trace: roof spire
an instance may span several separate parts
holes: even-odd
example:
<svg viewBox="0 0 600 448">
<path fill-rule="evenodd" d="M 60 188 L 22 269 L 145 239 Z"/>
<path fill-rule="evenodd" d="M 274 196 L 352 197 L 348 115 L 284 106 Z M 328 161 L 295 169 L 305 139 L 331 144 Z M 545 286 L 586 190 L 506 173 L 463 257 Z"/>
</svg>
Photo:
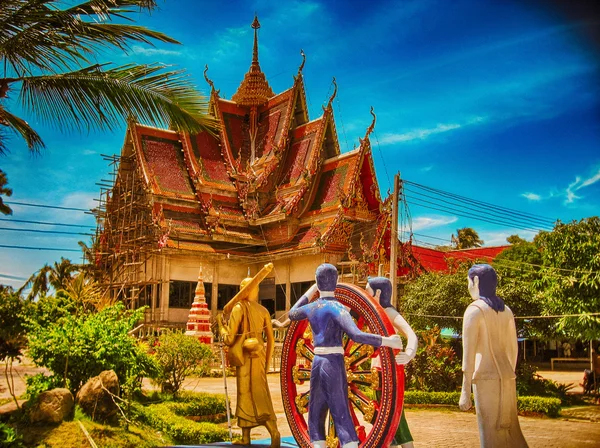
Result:
<svg viewBox="0 0 600 448">
<path fill-rule="evenodd" d="M 373 118 L 371 125 L 367 128 L 365 136 L 365 139 L 368 138 L 374 129 L 376 121 L 376 114 L 374 113 L 374 109 L 371 105 L 370 112 Z"/>
<path fill-rule="evenodd" d="M 258 30 L 260 26 L 257 15 L 255 14 L 254 20 L 251 26 L 254 30 L 254 36 L 253 57 L 252 62 L 250 70 L 252 72 L 260 72 L 260 68 L 258 58 Z"/>
<path fill-rule="evenodd" d="M 232 100 L 236 102 L 239 106 L 255 107 L 264 105 L 269 99 L 275 95 L 268 83 L 264 74 L 261 70 L 258 59 L 258 31 L 260 24 L 256 15 L 251 26 L 254 30 L 254 41 L 252 62 L 249 70 L 246 74 L 238 89 L 232 97 Z"/>
</svg>

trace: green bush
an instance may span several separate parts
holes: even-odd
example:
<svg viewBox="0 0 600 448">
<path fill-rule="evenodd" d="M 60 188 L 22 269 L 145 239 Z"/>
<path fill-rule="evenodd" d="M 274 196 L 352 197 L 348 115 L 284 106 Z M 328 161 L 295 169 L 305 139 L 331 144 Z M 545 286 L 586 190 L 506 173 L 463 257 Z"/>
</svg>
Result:
<svg viewBox="0 0 600 448">
<path fill-rule="evenodd" d="M 561 400 L 557 398 L 530 396 L 519 396 L 517 403 L 519 413 L 536 413 L 548 415 L 550 417 L 556 417 L 559 415 L 561 407 Z"/>
<path fill-rule="evenodd" d="M 184 417 L 187 416 L 203 416 L 222 413 L 226 410 L 224 397 L 210 394 L 185 394 L 172 402 L 167 402 L 145 406 L 136 405 L 134 412 L 138 420 L 166 434 L 178 443 L 188 443 L 193 444 L 212 443 L 226 440 L 228 436 L 228 430 L 216 424 L 205 422 L 198 423 Z"/>
<path fill-rule="evenodd" d="M 548 415 L 550 417 L 558 417 L 561 406 L 561 402 L 559 398 L 528 396 L 517 396 L 517 402 L 518 412 L 521 414 L 527 414 L 531 413 Z M 415 391 L 405 391 L 404 399 L 404 403 L 408 405 L 414 404 L 433 405 L 431 404 L 458 406 L 460 396 L 460 392 L 437 392 Z"/>
<path fill-rule="evenodd" d="M 68 386 L 75 394 L 89 378 L 99 375 L 103 370 L 115 370 L 121 384 L 125 384 L 130 377 L 155 376 L 155 365 L 152 358 L 147 355 L 146 349 L 138 344 L 137 340 L 128 334 L 143 315 L 143 308 L 134 311 L 126 310 L 122 303 L 118 303 L 97 313 L 65 313 L 54 322 L 48 322 L 43 319 L 32 323 L 29 335 L 29 355 L 36 365 L 46 367 L 57 377 L 65 380 Z"/>
<path fill-rule="evenodd" d="M 548 379 L 544 379 L 536 373 L 539 368 L 525 361 L 521 360 L 517 365 L 516 372 L 517 377 L 516 381 L 517 393 L 520 396 L 533 396 L 558 398 L 562 405 L 570 405 L 577 401 L 578 397 L 568 393 L 575 385 L 570 385 L 560 384 Z"/>
<path fill-rule="evenodd" d="M 23 446 L 22 439 L 21 435 L 17 433 L 13 427 L 7 424 L 0 422 L 0 447 L 13 448 L 19 448 Z"/>
<path fill-rule="evenodd" d="M 460 360 L 451 346 L 440 337 L 440 330 L 437 326 L 430 330 L 417 332 L 420 342 L 420 346 L 414 359 L 405 366 L 407 388 L 414 390 L 435 391 L 453 392 L 457 390 L 461 384 L 462 374 Z"/>
<path fill-rule="evenodd" d="M 63 383 L 63 379 L 55 375 L 47 376 L 42 373 L 39 373 L 35 375 L 26 375 L 26 399 L 32 400 L 36 398 L 42 392 L 56 388 L 61 387 Z"/>
<path fill-rule="evenodd" d="M 171 392 L 176 395 L 179 391 L 186 377 L 202 369 L 212 358 L 212 351 L 211 347 L 198 341 L 197 339 L 178 332 L 166 332 L 161 334 L 157 340 L 151 342 L 155 351 L 154 356 L 159 367 L 159 371 L 157 376 L 156 381 L 164 392 Z"/>
<path fill-rule="evenodd" d="M 405 391 L 404 400 L 404 404 L 434 404 L 453 405 L 458 406 L 461 392 L 437 392 L 415 391 L 409 390 Z"/>
</svg>

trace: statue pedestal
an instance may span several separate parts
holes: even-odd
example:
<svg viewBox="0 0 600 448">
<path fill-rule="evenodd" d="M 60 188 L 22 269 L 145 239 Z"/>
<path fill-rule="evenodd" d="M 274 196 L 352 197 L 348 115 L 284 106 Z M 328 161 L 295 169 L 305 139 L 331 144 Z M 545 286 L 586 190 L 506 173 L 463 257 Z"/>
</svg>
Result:
<svg viewBox="0 0 600 448">
<path fill-rule="evenodd" d="M 229 442 L 221 442 L 209 444 L 201 445 L 180 445 L 169 447 L 172 448 L 184 448 L 219 447 L 234 447 L 241 448 L 245 447 L 250 448 L 270 448 L 271 439 L 262 439 L 260 440 L 253 440 L 251 445 L 235 445 Z M 282 437 L 281 442 L 281 448 L 299 448 L 294 438 L 290 436 L 286 437 Z"/>
</svg>

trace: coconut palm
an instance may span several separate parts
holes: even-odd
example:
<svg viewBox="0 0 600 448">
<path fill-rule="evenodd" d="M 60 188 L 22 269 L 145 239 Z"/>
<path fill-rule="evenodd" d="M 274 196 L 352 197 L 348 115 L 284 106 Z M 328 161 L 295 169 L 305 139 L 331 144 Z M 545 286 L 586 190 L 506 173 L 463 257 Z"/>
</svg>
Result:
<svg viewBox="0 0 600 448">
<path fill-rule="evenodd" d="M 470 248 L 479 247 L 485 242 L 480 239 L 478 233 L 473 229 L 468 227 L 464 227 L 466 228 L 457 229 L 457 236 L 452 235 L 451 239 L 453 245 L 455 249 L 466 249 Z"/>
<path fill-rule="evenodd" d="M 12 214 L 12 209 L 7 205 L 3 201 L 2 194 L 8 197 L 12 195 L 12 189 L 6 187 L 8 180 L 6 174 L 0 169 L 0 213 L 5 214 L 3 215 L 8 215 Z"/>
<path fill-rule="evenodd" d="M 32 288 L 27 299 L 32 299 L 38 296 L 44 296 L 53 288 L 54 290 L 67 289 L 73 279 L 73 274 L 79 270 L 77 265 L 73 264 L 69 259 L 61 258 L 60 262 L 55 262 L 52 266 L 47 264 L 33 274 L 17 292 L 19 294 L 28 288 Z"/>
<path fill-rule="evenodd" d="M 164 34 L 133 24 L 114 23 L 113 18 L 120 21 L 131 20 L 128 16 L 138 9 L 150 11 L 156 7 L 155 0 L 91 0 L 75 5 L 71 1 L 43 0 L 0 0 L 0 61 L 1 65 L 0 82 L 0 154 L 7 151 L 6 143 L 7 129 L 23 137 L 30 150 L 37 151 L 44 147 L 43 139 L 25 120 L 9 111 L 9 98 L 17 95 L 20 108 L 24 113 L 63 130 L 115 129 L 126 119 L 132 117 L 143 123 L 168 126 L 191 132 L 214 128 L 214 121 L 208 116 L 206 99 L 196 91 L 183 70 L 171 70 L 163 63 L 145 64 L 131 63 L 117 67 L 96 62 L 101 51 L 116 49 L 126 52 L 132 43 L 154 44 L 152 42 L 180 43 Z"/>
</svg>

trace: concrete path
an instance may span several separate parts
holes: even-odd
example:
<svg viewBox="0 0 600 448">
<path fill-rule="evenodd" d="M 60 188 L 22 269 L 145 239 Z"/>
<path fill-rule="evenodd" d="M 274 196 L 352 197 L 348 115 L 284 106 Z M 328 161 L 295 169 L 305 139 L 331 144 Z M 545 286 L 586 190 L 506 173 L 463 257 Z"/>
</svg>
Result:
<svg viewBox="0 0 600 448">
<path fill-rule="evenodd" d="M 407 419 L 414 438 L 416 447 L 443 447 L 478 448 L 479 442 L 475 413 L 462 413 L 455 408 L 445 407 L 430 409 L 411 407 L 406 410 Z M 520 417 L 521 425 L 530 448 L 580 448 L 600 447 L 600 424 L 573 418 L 561 418 L 557 419 Z M 291 432 L 286 419 L 281 398 L 278 374 L 270 374 L 268 378 L 279 428 L 283 436 L 290 436 Z M 183 384 L 186 390 L 220 393 L 224 391 L 222 378 L 190 378 Z M 579 372 L 569 372 L 549 371 L 541 373 L 543 377 L 558 381 L 579 384 L 583 375 Z M 23 379 L 25 374 L 34 374 L 44 370 L 28 364 L 16 366 L 17 374 L 15 385 L 19 395 L 25 391 Z M 236 382 L 234 377 L 227 377 L 229 396 L 232 403 L 232 409 L 235 409 L 236 395 Z M 261 427 L 252 430 L 252 436 L 254 440 L 267 439 L 269 435 L 265 428 Z M 0 372 L 0 398 L 8 397 L 3 365 Z M 590 407 L 584 407 L 583 418 L 589 415 Z M 600 406 L 591 408 L 600 416 Z M 144 387 L 152 388 L 150 381 L 145 381 Z"/>
</svg>

